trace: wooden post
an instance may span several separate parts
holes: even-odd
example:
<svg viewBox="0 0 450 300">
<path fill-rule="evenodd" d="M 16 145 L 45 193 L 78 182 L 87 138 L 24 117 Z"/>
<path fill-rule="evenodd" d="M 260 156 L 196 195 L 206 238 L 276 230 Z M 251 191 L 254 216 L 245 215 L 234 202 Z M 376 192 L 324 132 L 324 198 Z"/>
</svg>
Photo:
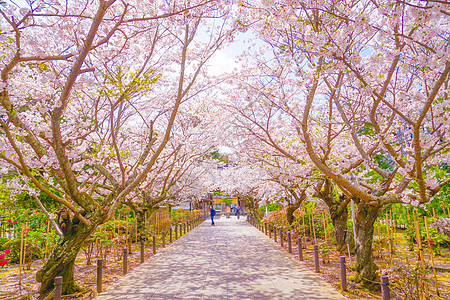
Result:
<svg viewBox="0 0 450 300">
<path fill-rule="evenodd" d="M 302 261 L 303 261 L 303 257 L 302 246 L 301 238 L 299 237 L 297 241 L 298 245 L 298 250 L 299 260 Z"/>
<path fill-rule="evenodd" d="M 317 274 L 320 270 L 319 265 L 319 254 L 318 245 L 314 245 L 314 259 L 315 267 L 315 271 Z"/>
<path fill-rule="evenodd" d="M 165 248 L 165 233 L 163 230 L 162 235 L 162 248 Z"/>
<path fill-rule="evenodd" d="M 175 227 L 175 240 L 179 239 L 178 238 L 178 224 L 176 224 Z"/>
<path fill-rule="evenodd" d="M 291 253 L 292 253 L 292 244 L 291 237 L 291 233 L 289 230 L 288 235 L 288 252 Z"/>
<path fill-rule="evenodd" d="M 277 244 L 277 229 L 274 225 L 273 230 L 274 228 L 274 240 Z"/>
<path fill-rule="evenodd" d="M 127 262 L 128 256 L 128 250 L 127 248 L 123 248 L 123 275 L 127 274 L 128 260 Z"/>
<path fill-rule="evenodd" d="M 143 263 L 144 261 L 144 240 L 141 240 L 141 245 L 140 258 L 140 262 Z"/>
<path fill-rule="evenodd" d="M 381 277 L 380 275 L 381 282 L 382 300 L 390 300 L 390 294 L 389 283 L 389 279 L 387 275 L 382 275 Z"/>
<path fill-rule="evenodd" d="M 97 292 L 100 293 L 102 292 L 102 273 L 103 269 L 102 264 L 103 266 L 103 261 L 102 259 L 98 259 L 97 262 Z"/>
<path fill-rule="evenodd" d="M 169 231 L 170 239 L 169 238 L 171 244 L 172 242 L 172 226 L 171 226 Z"/>
<path fill-rule="evenodd" d="M 281 226 L 280 231 L 280 242 L 282 248 L 284 245 L 283 233 L 283 229 Z"/>
<path fill-rule="evenodd" d="M 62 294 L 62 277 L 60 276 L 56 277 L 55 277 L 54 281 L 55 285 L 54 296 L 54 300 L 61 300 Z"/>
<path fill-rule="evenodd" d="M 268 224 L 269 238 L 272 238 L 271 226 L 270 223 Z"/>
<path fill-rule="evenodd" d="M 341 288 L 343 291 L 347 291 L 347 286 L 346 273 L 345 256 L 340 256 L 340 270 L 341 284 Z"/>
<path fill-rule="evenodd" d="M 153 237 L 153 246 L 152 244 L 153 248 L 153 255 L 157 254 L 156 253 L 156 238 L 154 234 Z"/>
</svg>

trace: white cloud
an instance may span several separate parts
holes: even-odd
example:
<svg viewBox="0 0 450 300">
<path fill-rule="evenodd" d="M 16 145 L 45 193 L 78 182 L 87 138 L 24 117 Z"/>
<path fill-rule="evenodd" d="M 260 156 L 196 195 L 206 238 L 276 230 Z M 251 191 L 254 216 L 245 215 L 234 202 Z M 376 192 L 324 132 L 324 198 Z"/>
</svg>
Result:
<svg viewBox="0 0 450 300">
<path fill-rule="evenodd" d="M 227 72 L 231 72 L 235 69 L 240 67 L 238 63 L 235 62 L 235 59 L 229 56 L 222 51 L 217 51 L 214 55 L 210 60 L 207 69 L 208 74 L 213 75 L 222 75 L 222 74 Z"/>
</svg>

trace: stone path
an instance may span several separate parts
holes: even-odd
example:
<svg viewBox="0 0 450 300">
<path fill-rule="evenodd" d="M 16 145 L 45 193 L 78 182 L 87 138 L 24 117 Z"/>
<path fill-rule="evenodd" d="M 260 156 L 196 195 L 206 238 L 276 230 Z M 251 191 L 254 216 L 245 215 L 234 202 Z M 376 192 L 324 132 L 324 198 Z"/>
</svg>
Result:
<svg viewBox="0 0 450 300">
<path fill-rule="evenodd" d="M 232 218 L 215 220 L 216 226 L 211 226 L 210 222 L 206 221 L 183 237 L 163 249 L 149 260 L 121 278 L 107 290 L 97 296 L 95 300 L 128 299 L 132 300 L 147 299 L 325 299 L 329 300 L 338 299 L 347 299 L 331 286 L 263 234 L 249 224 L 243 218 L 239 220 Z"/>
</svg>

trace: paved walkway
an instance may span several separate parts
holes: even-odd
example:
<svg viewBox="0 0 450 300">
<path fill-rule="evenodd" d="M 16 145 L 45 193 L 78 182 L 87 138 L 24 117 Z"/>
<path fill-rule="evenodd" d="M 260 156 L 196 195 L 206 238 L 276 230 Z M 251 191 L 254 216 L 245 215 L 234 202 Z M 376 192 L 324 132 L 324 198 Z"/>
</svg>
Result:
<svg viewBox="0 0 450 300">
<path fill-rule="evenodd" d="M 249 224 L 242 218 L 238 220 L 234 218 L 215 220 L 216 226 L 211 226 L 210 222 L 206 221 L 184 236 L 159 252 L 149 260 L 121 278 L 107 290 L 96 297 L 97 300 L 125 299 L 135 300 L 144 299 L 325 299 L 346 299 L 331 286 L 263 234 Z"/>
</svg>

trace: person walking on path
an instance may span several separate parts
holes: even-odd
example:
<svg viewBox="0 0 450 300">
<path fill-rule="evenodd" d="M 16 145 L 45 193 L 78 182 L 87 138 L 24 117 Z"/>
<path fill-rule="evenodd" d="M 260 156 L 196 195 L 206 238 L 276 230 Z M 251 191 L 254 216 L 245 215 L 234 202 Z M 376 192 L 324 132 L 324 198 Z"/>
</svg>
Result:
<svg viewBox="0 0 450 300">
<path fill-rule="evenodd" d="M 236 208 L 236 213 L 234 214 L 238 217 L 236 218 L 239 219 L 239 215 L 241 210 L 239 204 Z"/>
<path fill-rule="evenodd" d="M 210 212 L 212 224 L 210 225 L 215 225 L 214 221 L 214 217 L 216 213 L 216 212 L 211 204 L 210 208 L 211 208 Z"/>
</svg>

